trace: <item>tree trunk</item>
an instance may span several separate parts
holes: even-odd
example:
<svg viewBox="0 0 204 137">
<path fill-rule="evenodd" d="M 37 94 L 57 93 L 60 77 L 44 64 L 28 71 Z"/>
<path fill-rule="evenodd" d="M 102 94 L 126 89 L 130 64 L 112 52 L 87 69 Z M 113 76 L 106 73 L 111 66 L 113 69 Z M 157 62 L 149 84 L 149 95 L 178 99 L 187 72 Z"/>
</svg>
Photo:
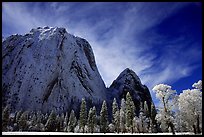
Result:
<svg viewBox="0 0 204 137">
<path fill-rule="evenodd" d="M 173 135 L 175 135 L 174 127 L 173 123 L 170 122 L 169 125 L 171 129 Z"/>
<path fill-rule="evenodd" d="M 194 125 L 193 124 L 193 129 L 195 134 L 197 134 L 196 130 L 196 126 Z"/>
<path fill-rule="evenodd" d="M 199 116 L 198 114 L 197 121 L 197 132 L 198 134 L 201 133 L 200 126 L 199 128 L 200 121 L 199 120 Z"/>
</svg>

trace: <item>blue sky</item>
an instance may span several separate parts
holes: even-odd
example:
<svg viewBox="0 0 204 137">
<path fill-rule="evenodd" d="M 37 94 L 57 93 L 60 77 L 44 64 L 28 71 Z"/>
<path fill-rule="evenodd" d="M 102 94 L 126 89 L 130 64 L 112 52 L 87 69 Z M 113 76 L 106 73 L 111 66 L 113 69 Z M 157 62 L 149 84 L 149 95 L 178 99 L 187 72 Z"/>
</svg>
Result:
<svg viewBox="0 0 204 137">
<path fill-rule="evenodd" d="M 135 71 L 140 78 L 142 83 L 149 87 L 153 99 L 156 103 L 157 101 L 154 94 L 151 90 L 157 84 L 164 83 L 172 86 L 172 89 L 177 90 L 178 93 L 185 89 L 191 88 L 193 83 L 194 83 L 201 79 L 202 81 L 202 32 L 201 3 L 197 2 L 193 2 L 189 3 L 185 2 L 119 2 L 116 3 L 112 2 L 92 2 L 76 3 L 72 2 L 62 3 L 56 3 L 52 2 L 48 3 L 29 3 L 31 2 L 24 3 L 4 2 L 2 5 L 2 35 L 6 37 L 12 34 L 24 34 L 28 32 L 33 28 L 36 28 L 40 26 L 65 27 L 70 34 L 82 37 L 88 40 L 92 47 L 94 52 L 97 65 L 100 73 L 107 87 L 109 87 L 112 82 L 124 69 L 128 67 Z"/>
</svg>

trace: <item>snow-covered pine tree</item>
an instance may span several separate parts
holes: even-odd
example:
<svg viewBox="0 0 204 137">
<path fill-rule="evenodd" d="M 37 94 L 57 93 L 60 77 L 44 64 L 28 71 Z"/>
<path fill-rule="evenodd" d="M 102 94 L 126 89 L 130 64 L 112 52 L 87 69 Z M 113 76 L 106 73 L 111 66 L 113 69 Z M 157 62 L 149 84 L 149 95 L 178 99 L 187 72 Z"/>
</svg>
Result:
<svg viewBox="0 0 204 137">
<path fill-rule="evenodd" d="M 85 128 L 87 117 L 86 102 L 84 98 L 82 98 L 82 100 L 80 110 L 79 126 L 80 130 L 82 130 L 83 134 L 85 132 Z"/>
<path fill-rule="evenodd" d="M 69 118 L 68 127 L 68 132 L 74 132 L 74 127 L 75 129 L 77 119 L 76 119 L 75 115 L 74 110 L 72 110 Z"/>
<path fill-rule="evenodd" d="M 17 111 L 15 118 L 15 122 L 17 125 L 16 129 L 19 130 L 19 120 L 23 112 L 24 111 L 21 110 Z"/>
<path fill-rule="evenodd" d="M 87 123 L 88 127 L 88 131 L 89 133 L 93 133 L 94 131 L 94 125 L 93 116 L 93 112 L 92 108 L 90 108 L 88 116 L 88 120 Z"/>
<path fill-rule="evenodd" d="M 19 119 L 19 123 L 18 121 L 19 125 L 20 132 L 21 131 L 27 131 L 28 127 L 27 123 L 28 119 L 28 115 L 29 113 L 30 112 L 26 111 L 25 112 L 24 111 Z"/>
<path fill-rule="evenodd" d="M 129 132 L 133 133 L 133 124 L 134 112 L 134 108 L 135 108 L 134 104 L 132 100 L 132 98 L 129 92 L 126 94 L 126 112 L 125 110 L 126 114 L 125 112 L 126 116 L 126 128 L 127 132 Z"/>
<path fill-rule="evenodd" d="M 139 124 L 138 120 L 139 120 L 136 115 L 133 119 L 133 133 L 139 133 L 140 132 L 139 129 Z"/>
<path fill-rule="evenodd" d="M 123 97 L 121 101 L 120 114 L 120 130 L 123 134 L 124 133 L 126 132 L 125 125 L 126 120 L 125 117 L 125 113 L 126 107 L 124 98 Z"/>
<path fill-rule="evenodd" d="M 118 105 L 116 99 L 117 98 L 114 98 L 112 106 L 112 122 L 115 126 L 115 115 L 118 110 Z"/>
<path fill-rule="evenodd" d="M 92 115 L 93 121 L 94 131 L 92 132 L 96 132 L 97 131 L 96 127 L 97 129 L 97 120 L 96 107 L 94 106 L 92 110 L 93 116 Z"/>
<path fill-rule="evenodd" d="M 115 127 L 111 122 L 108 126 L 108 128 L 109 132 L 114 133 L 115 129 Z"/>
<path fill-rule="evenodd" d="M 80 133 L 79 124 L 77 123 L 74 129 L 74 133 Z"/>
<path fill-rule="evenodd" d="M 28 123 L 28 130 L 31 131 L 35 131 L 35 128 L 34 128 L 37 123 L 37 117 L 35 113 L 34 113 L 30 116 L 32 116 L 30 121 Z"/>
<path fill-rule="evenodd" d="M 139 123 L 140 121 L 139 130 L 140 132 L 145 133 L 145 118 L 146 118 L 143 111 L 143 108 L 140 109 L 139 118 Z"/>
<path fill-rule="evenodd" d="M 56 115 L 54 111 L 55 110 L 52 110 L 45 125 L 45 130 L 49 132 L 57 130 L 56 129 Z"/>
<path fill-rule="evenodd" d="M 55 119 L 56 123 L 56 131 L 59 132 L 60 130 L 60 118 L 59 113 L 56 117 L 56 121 Z"/>
<path fill-rule="evenodd" d="M 118 133 L 119 133 L 120 124 L 119 111 L 118 105 L 116 99 L 117 98 L 114 98 L 112 106 L 112 123 L 114 126 L 115 131 L 114 129 L 114 131 Z"/>
<path fill-rule="evenodd" d="M 106 133 L 108 129 L 108 114 L 106 102 L 104 99 L 102 106 L 100 114 L 100 132 Z"/>
<path fill-rule="evenodd" d="M 156 113 L 156 109 L 153 103 L 151 103 L 151 108 L 150 112 L 151 110 L 150 115 L 150 126 L 151 130 L 150 128 L 149 132 L 153 133 L 157 132 L 156 125 L 156 119 L 155 121 Z"/>
<path fill-rule="evenodd" d="M 152 124 L 151 114 L 151 110 L 150 112 L 147 102 L 148 101 L 144 101 L 144 109 L 143 109 L 145 117 L 146 117 L 145 120 L 146 131 L 144 132 L 148 132 L 152 131 L 152 127 L 150 126 L 153 126 L 149 124 Z"/>
<path fill-rule="evenodd" d="M 7 106 L 3 109 L 2 114 L 2 131 L 7 131 L 7 128 L 9 120 L 10 110 L 10 108 L 11 107 Z"/>
<path fill-rule="evenodd" d="M 67 130 L 68 122 L 69 118 L 68 113 L 67 111 L 66 113 L 63 124 L 63 128 L 66 133 Z"/>
<path fill-rule="evenodd" d="M 150 112 L 147 104 L 147 101 L 144 101 L 144 110 L 143 108 L 144 112 L 144 113 L 146 117 L 150 117 L 150 113 L 148 112 Z"/>
<path fill-rule="evenodd" d="M 120 111 L 118 111 L 120 110 L 116 111 L 114 118 L 115 124 L 115 132 L 119 133 L 120 131 Z"/>
<path fill-rule="evenodd" d="M 45 126 L 49 117 L 48 113 L 47 112 L 44 116 L 43 114 L 42 122 Z"/>
<path fill-rule="evenodd" d="M 40 112 L 42 111 L 37 111 L 37 115 L 36 113 L 37 119 L 37 123 L 42 123 L 43 118 L 44 118 L 42 113 Z"/>
<path fill-rule="evenodd" d="M 60 116 L 60 131 L 64 131 L 64 114 L 63 112 Z"/>
</svg>

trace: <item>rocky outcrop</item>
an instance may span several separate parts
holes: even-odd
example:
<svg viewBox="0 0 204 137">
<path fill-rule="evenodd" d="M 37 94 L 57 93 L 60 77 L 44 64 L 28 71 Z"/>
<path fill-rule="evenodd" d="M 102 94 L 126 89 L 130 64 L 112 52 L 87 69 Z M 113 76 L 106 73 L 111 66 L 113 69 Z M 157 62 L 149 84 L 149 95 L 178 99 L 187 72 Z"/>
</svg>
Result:
<svg viewBox="0 0 204 137">
<path fill-rule="evenodd" d="M 13 110 L 25 109 L 32 110 L 40 110 L 44 112 L 55 110 L 59 113 L 69 111 L 72 109 L 78 109 L 82 98 L 82 96 L 94 104 L 99 103 L 106 99 L 106 90 L 105 85 L 97 69 L 92 49 L 90 45 L 86 40 L 67 33 L 66 29 L 57 27 L 53 28 L 47 27 L 43 28 L 39 27 L 36 29 L 32 29 L 28 34 L 22 35 L 13 35 L 5 39 L 2 43 L 2 66 L 3 72 L 2 85 L 3 107 L 7 104 L 11 105 Z"/>
<path fill-rule="evenodd" d="M 146 101 L 150 110 L 151 106 L 151 103 L 153 103 L 152 100 L 151 95 L 147 87 L 148 86 L 143 85 L 140 80 L 138 76 L 137 76 L 135 72 L 128 68 L 127 68 L 122 72 L 121 72 L 117 79 L 113 81 L 113 82 L 109 88 L 107 94 L 112 96 L 108 96 L 109 98 L 109 100 L 113 100 L 113 98 L 116 98 L 119 103 L 122 98 L 124 98 L 125 99 L 127 92 L 130 92 L 130 96 L 131 95 L 133 100 L 136 107 L 136 111 L 139 112 L 140 104 L 145 102 Z"/>
</svg>

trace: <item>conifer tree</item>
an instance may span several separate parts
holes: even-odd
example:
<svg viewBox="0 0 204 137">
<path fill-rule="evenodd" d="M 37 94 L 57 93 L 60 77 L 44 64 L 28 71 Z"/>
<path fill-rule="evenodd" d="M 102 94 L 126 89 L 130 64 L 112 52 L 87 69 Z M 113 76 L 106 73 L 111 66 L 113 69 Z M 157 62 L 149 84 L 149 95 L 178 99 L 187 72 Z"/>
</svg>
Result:
<svg viewBox="0 0 204 137">
<path fill-rule="evenodd" d="M 145 105 L 143 104 L 146 104 L 141 102 L 140 108 L 139 119 L 140 126 L 139 127 L 139 131 L 143 133 L 144 133 L 148 132 L 149 124 L 149 119 L 144 112 L 145 112 L 145 108 L 144 110 L 145 106 L 144 108 Z"/>
<path fill-rule="evenodd" d="M 116 122 L 116 113 L 118 110 L 118 105 L 116 99 L 117 98 L 114 98 L 112 106 L 112 122 L 115 126 Z"/>
<path fill-rule="evenodd" d="M 93 121 L 94 131 L 93 132 L 97 131 L 95 130 L 97 127 L 97 117 L 95 105 L 92 110 L 93 116 Z"/>
<path fill-rule="evenodd" d="M 30 122 L 28 122 L 28 127 L 29 131 L 33 131 L 34 129 L 34 127 L 37 123 L 37 117 L 35 113 L 34 113 L 31 118 Z"/>
<path fill-rule="evenodd" d="M 67 131 L 68 122 L 69 118 L 68 116 L 68 112 L 67 111 L 64 119 L 63 126 L 64 131 Z"/>
<path fill-rule="evenodd" d="M 56 115 L 54 111 L 52 110 L 45 125 L 45 130 L 48 131 L 55 131 L 56 129 Z"/>
<path fill-rule="evenodd" d="M 83 134 L 85 132 L 85 128 L 87 116 L 86 103 L 85 99 L 83 97 L 82 99 L 82 104 L 81 102 L 80 112 L 79 125 L 80 130 L 82 130 Z"/>
<path fill-rule="evenodd" d="M 24 111 L 19 119 L 19 125 L 20 131 L 26 131 L 28 127 L 27 123 L 28 119 L 28 111 L 25 111 L 25 113 Z"/>
<path fill-rule="evenodd" d="M 56 123 L 56 131 L 60 131 L 60 118 L 59 113 L 56 117 L 56 121 L 55 119 Z"/>
<path fill-rule="evenodd" d="M 150 113 L 148 112 L 150 112 L 147 104 L 147 101 L 144 101 L 144 113 L 146 117 L 150 117 Z"/>
<path fill-rule="evenodd" d="M 156 120 L 155 121 L 156 113 L 156 109 L 153 103 L 151 103 L 151 107 L 150 116 L 150 132 L 154 133 L 155 131 L 156 133 L 156 124 L 155 126 Z"/>
<path fill-rule="evenodd" d="M 76 120 L 77 122 L 75 115 L 74 110 L 72 110 L 69 118 L 68 127 L 68 132 L 74 132 L 74 129 L 76 125 Z"/>
<path fill-rule="evenodd" d="M 22 110 L 18 111 L 17 111 L 15 119 L 15 121 L 17 124 L 18 126 L 19 124 L 19 120 L 23 112 Z"/>
<path fill-rule="evenodd" d="M 139 133 L 140 132 L 139 127 L 138 123 L 139 125 L 139 120 L 137 116 L 136 115 L 133 119 L 133 132 L 135 133 Z"/>
<path fill-rule="evenodd" d="M 48 113 L 47 112 L 44 116 L 43 114 L 42 122 L 45 126 L 49 117 Z"/>
<path fill-rule="evenodd" d="M 120 114 L 120 131 L 123 133 L 125 133 L 126 130 L 125 125 L 126 117 L 125 119 L 125 114 L 126 106 L 124 98 L 123 97 L 121 101 Z"/>
<path fill-rule="evenodd" d="M 108 114 L 106 102 L 104 99 L 102 106 L 100 114 L 100 132 L 106 133 L 108 129 Z"/>
<path fill-rule="evenodd" d="M 93 133 L 94 129 L 94 125 L 93 116 L 93 112 L 92 108 L 90 108 L 88 116 L 88 123 L 87 121 L 88 125 L 88 131 L 89 133 Z"/>
<path fill-rule="evenodd" d="M 42 113 L 40 112 L 42 111 L 38 111 L 36 115 L 37 117 L 37 123 L 42 123 L 43 118 L 44 118 Z"/>
<path fill-rule="evenodd" d="M 62 113 L 60 117 L 60 131 L 64 131 L 64 113 Z"/>
<path fill-rule="evenodd" d="M 2 129 L 3 131 L 7 131 L 7 127 L 9 120 L 10 109 L 7 105 L 2 112 Z"/>
<path fill-rule="evenodd" d="M 116 111 L 114 119 L 115 125 L 115 132 L 119 133 L 120 131 L 120 111 L 118 111 L 120 110 Z"/>
<path fill-rule="evenodd" d="M 130 130 L 132 134 L 133 132 L 133 122 L 134 114 L 134 110 L 135 106 L 134 108 L 134 102 L 133 104 L 132 98 L 129 92 L 128 92 L 126 96 L 126 114 L 125 112 L 126 116 L 126 127 L 129 132 Z"/>
</svg>

